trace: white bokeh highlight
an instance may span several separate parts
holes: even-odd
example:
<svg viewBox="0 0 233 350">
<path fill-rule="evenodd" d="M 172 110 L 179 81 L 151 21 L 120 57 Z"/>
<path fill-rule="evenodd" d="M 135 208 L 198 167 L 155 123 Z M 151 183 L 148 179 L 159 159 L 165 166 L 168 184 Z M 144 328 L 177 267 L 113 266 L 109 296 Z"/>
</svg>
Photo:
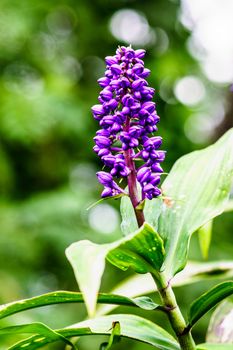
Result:
<svg viewBox="0 0 233 350">
<path fill-rule="evenodd" d="M 174 93 L 176 97 L 179 101 L 185 105 L 192 106 L 194 106 L 202 101 L 205 96 L 206 93 L 205 88 L 201 80 L 198 78 L 194 76 L 187 76 L 182 78 L 177 81 L 174 87 Z"/>
<path fill-rule="evenodd" d="M 208 107 L 208 112 L 201 112 L 195 113 L 189 116 L 185 123 L 184 128 L 185 135 L 189 139 L 194 143 L 198 144 L 202 144 L 210 141 L 213 135 L 215 128 L 223 121 L 225 113 L 225 108 L 221 102 L 217 102 Z"/>
<path fill-rule="evenodd" d="M 190 116 L 186 121 L 184 126 L 184 130 L 186 137 L 194 143 L 197 144 L 201 144 L 207 142 L 208 142 L 212 135 L 213 130 L 212 119 L 208 114 L 201 113 L 199 114 L 195 114 Z"/>
<path fill-rule="evenodd" d="M 191 54 L 200 60 L 204 72 L 209 79 L 217 83 L 232 83 L 233 81 L 233 28 L 233 0 L 182 0 L 181 13 L 180 19 L 183 25 L 192 31 L 188 46 Z"/>
<path fill-rule="evenodd" d="M 117 228 L 119 224 L 119 215 L 117 211 L 111 206 L 107 204 L 101 204 L 89 210 L 88 221 L 91 228 L 103 234 L 108 234 L 114 232 Z"/>
<path fill-rule="evenodd" d="M 134 10 L 130 9 L 123 9 L 116 12 L 111 18 L 109 26 L 111 32 L 115 38 L 124 42 L 128 44 L 140 45 L 144 46 L 151 42 L 155 41 L 155 32 L 151 30 L 147 20 L 144 15 Z"/>
</svg>

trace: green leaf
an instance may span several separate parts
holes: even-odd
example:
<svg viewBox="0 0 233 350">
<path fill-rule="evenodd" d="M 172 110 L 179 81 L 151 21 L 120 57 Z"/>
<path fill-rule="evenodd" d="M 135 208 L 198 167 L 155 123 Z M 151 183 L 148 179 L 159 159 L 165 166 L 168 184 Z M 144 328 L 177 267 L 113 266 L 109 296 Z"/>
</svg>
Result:
<svg viewBox="0 0 233 350">
<path fill-rule="evenodd" d="M 233 276 L 233 261 L 217 261 L 215 262 L 190 262 L 186 265 L 185 269 L 178 273 L 171 281 L 172 287 L 180 286 L 188 284 L 197 282 L 203 280 L 210 279 L 229 278 Z M 110 292 L 116 294 L 124 295 L 128 297 L 136 297 L 145 294 L 154 293 L 156 289 L 155 283 L 150 274 L 143 275 L 134 275 L 124 280 Z M 111 311 L 118 306 L 114 305 L 104 305 L 98 307 L 97 311 L 97 315 L 103 315 Z"/>
<path fill-rule="evenodd" d="M 208 258 L 209 249 L 211 241 L 212 235 L 213 220 L 211 220 L 197 230 L 199 231 L 196 232 L 198 233 L 198 237 L 201 250 L 203 258 L 206 259 Z M 233 210 L 233 200 L 229 200 L 225 208 L 224 212 L 228 212 Z"/>
<path fill-rule="evenodd" d="M 152 299 L 146 296 L 143 296 L 135 298 L 130 298 L 134 304 L 140 308 L 147 310 L 152 310 L 156 309 L 163 310 L 163 307 L 155 303 L 154 303 Z M 124 298 L 126 298 L 125 296 Z"/>
<path fill-rule="evenodd" d="M 208 254 L 211 241 L 212 234 L 212 230 L 213 222 L 211 219 L 210 221 L 206 223 L 206 224 L 199 228 L 198 233 L 199 242 L 203 258 L 206 259 L 208 258 Z"/>
<path fill-rule="evenodd" d="M 232 350 L 232 344 L 227 344 L 215 343 L 217 344 L 209 343 L 205 343 L 197 345 L 197 350 Z"/>
<path fill-rule="evenodd" d="M 162 210 L 158 220 L 157 230 L 164 240 L 166 256 L 162 269 L 164 269 L 167 279 L 171 278 L 178 272 L 184 268 L 187 260 L 189 241 L 192 233 L 196 231 L 202 226 L 223 212 L 227 206 L 231 187 L 233 180 L 233 129 L 231 129 L 219 140 L 213 145 L 203 150 L 193 152 L 180 158 L 175 164 L 162 185 L 163 195 L 167 198 L 164 202 Z M 155 206 L 154 211 L 156 216 L 160 206 L 160 202 L 155 202 Z"/>
<path fill-rule="evenodd" d="M 112 345 L 120 341 L 120 323 L 118 322 L 114 322 L 113 324 L 112 331 L 111 335 L 110 335 L 108 343 L 105 343 L 101 344 L 100 350 L 107 350 L 111 349 Z"/>
<path fill-rule="evenodd" d="M 125 270 L 131 267 L 138 273 L 143 273 L 155 271 L 159 271 L 162 265 L 164 258 L 164 251 L 163 242 L 161 238 L 153 228 L 153 227 L 146 223 L 144 223 L 142 227 L 138 229 L 135 233 L 131 234 L 115 243 L 114 244 L 114 249 L 110 249 L 108 253 L 107 258 L 110 262 L 123 270 Z"/>
<path fill-rule="evenodd" d="M 228 281 L 230 282 L 224 282 L 214 287 L 202 295 L 192 303 L 189 312 L 189 326 L 191 327 L 206 313 L 210 310 L 221 301 L 230 295 L 233 294 L 233 281 Z"/>
<path fill-rule="evenodd" d="M 47 293 L 39 296 L 27 299 L 17 301 L 6 304 L 0 306 L 0 319 L 22 311 L 28 310 L 34 308 L 40 307 L 48 305 L 66 303 L 83 303 L 84 301 L 82 293 L 69 292 L 63 291 L 57 291 L 55 292 Z M 152 310 L 158 308 L 162 308 L 157 304 L 155 304 L 151 298 L 147 297 L 130 298 L 119 295 L 115 295 L 102 293 L 98 293 L 97 302 L 99 303 L 119 305 L 136 306 L 146 310 Z"/>
<path fill-rule="evenodd" d="M 129 197 L 125 196 L 121 198 L 121 204 L 120 209 L 122 218 L 121 229 L 124 235 L 127 235 L 131 233 L 136 231 L 138 229 L 138 225 L 136 220 L 134 211 L 130 200 Z M 161 213 L 162 207 L 162 203 L 163 203 L 161 198 L 155 198 L 157 199 L 149 200 L 145 200 L 144 210 L 145 218 L 146 222 L 147 222 L 154 227 L 157 232 L 158 219 Z"/>
<path fill-rule="evenodd" d="M 206 341 L 209 343 L 226 343 L 233 344 L 233 324 L 232 320 L 233 312 L 233 303 L 229 298 L 220 303 L 220 304 L 215 310 L 212 315 L 210 321 L 206 337 Z"/>
<path fill-rule="evenodd" d="M 164 257 L 163 241 L 154 229 L 149 224 L 145 223 L 142 227 L 135 232 L 114 243 L 98 245 L 86 240 L 74 243 L 66 249 L 66 255 L 72 266 L 78 283 L 86 304 L 89 315 L 93 315 L 95 311 L 97 296 L 105 266 L 105 257 L 113 264 L 119 268 L 125 270 L 131 267 L 135 271 L 139 273 L 156 272 L 162 265 Z"/>
<path fill-rule="evenodd" d="M 124 315 L 118 314 L 120 315 L 111 315 L 89 320 L 81 322 L 67 328 L 55 330 L 58 333 L 68 338 L 85 335 L 94 335 L 103 334 L 109 335 L 111 334 L 113 323 L 118 322 L 120 323 L 121 331 L 121 337 L 125 337 L 152 345 L 158 349 L 165 350 L 179 350 L 180 348 L 175 339 L 167 332 L 157 325 L 146 319 L 133 315 L 124 314 Z M 21 346 L 21 349 L 28 350 L 26 349 L 34 350 L 52 342 L 45 339 L 39 342 L 39 335 L 27 339 L 17 344 Z M 11 350 L 17 350 L 20 348 L 13 348 Z"/>
<path fill-rule="evenodd" d="M 122 219 L 121 226 L 121 230 L 124 235 L 127 235 L 131 233 L 136 231 L 138 228 L 138 226 L 132 204 L 129 198 L 129 197 L 124 196 L 126 197 L 122 197 L 121 202 L 120 208 Z"/>
<path fill-rule="evenodd" d="M 39 334 L 39 338 L 37 341 L 38 343 L 45 340 L 48 342 L 58 341 L 62 341 L 69 345 L 75 350 L 75 346 L 63 335 L 62 335 L 58 332 L 53 330 L 44 324 L 42 323 L 32 323 L 30 324 L 20 325 L 7 327 L 3 328 L 0 329 L 0 335 L 13 334 L 21 334 L 28 333 Z M 13 346 L 13 347 L 9 348 L 9 350 L 14 349 L 22 349 L 22 347 L 18 343 Z"/>
<path fill-rule="evenodd" d="M 225 212 L 228 212 L 233 211 L 233 199 L 230 199 L 228 203 L 227 204 L 226 209 L 225 207 Z"/>
<path fill-rule="evenodd" d="M 211 220 L 197 230 L 199 231 L 196 232 L 198 233 L 198 237 L 201 250 L 203 258 L 206 259 L 208 258 L 209 249 L 211 241 L 212 235 L 213 220 Z M 224 212 L 228 212 L 233 210 L 233 200 L 229 200 L 225 208 Z"/>
<path fill-rule="evenodd" d="M 94 332 L 98 332 L 104 329 L 110 329 L 107 327 L 113 323 L 111 322 L 119 322 L 121 326 L 121 336 L 126 336 L 132 339 L 136 339 L 155 346 L 161 349 L 179 349 L 179 346 L 175 339 L 166 331 L 159 326 L 148 320 L 134 315 L 129 315 L 112 315 L 101 317 L 95 319 L 84 321 L 78 324 L 80 328 L 81 327 L 86 327 L 90 328 Z"/>
</svg>

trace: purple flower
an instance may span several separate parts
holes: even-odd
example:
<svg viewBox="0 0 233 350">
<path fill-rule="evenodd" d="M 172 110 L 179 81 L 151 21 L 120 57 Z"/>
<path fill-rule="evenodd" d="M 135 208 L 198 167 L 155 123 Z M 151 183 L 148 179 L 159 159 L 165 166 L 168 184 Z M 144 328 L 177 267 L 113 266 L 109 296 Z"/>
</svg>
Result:
<svg viewBox="0 0 233 350">
<path fill-rule="evenodd" d="M 106 172 L 100 171 L 101 172 L 97 172 L 97 177 L 99 181 L 104 187 L 104 189 L 101 195 L 102 197 L 102 198 L 111 196 L 115 196 L 123 192 L 123 191 L 116 183 L 113 179 L 113 176 L 110 174 Z"/>
<path fill-rule="evenodd" d="M 159 151 L 163 139 L 159 136 L 154 136 L 150 137 L 150 134 L 157 131 L 157 125 L 159 118 L 156 112 L 156 108 L 155 104 L 152 100 L 155 90 L 149 86 L 145 78 L 150 74 L 150 70 L 144 67 L 144 63 L 142 59 L 145 55 L 145 50 L 142 49 L 134 50 L 130 47 L 123 46 L 118 48 L 115 56 L 108 56 L 105 58 L 106 66 L 105 76 L 99 79 L 98 82 L 102 89 L 98 98 L 100 103 L 92 107 L 92 112 L 95 119 L 99 122 L 101 129 L 97 131 L 95 138 L 94 136 L 95 145 L 93 149 L 101 159 L 109 172 L 101 171 L 97 173 L 98 180 L 104 187 L 102 197 L 114 196 L 124 192 L 114 180 L 114 178 L 120 179 L 127 178 L 129 183 L 132 173 L 142 188 L 142 196 L 139 202 L 145 198 L 151 199 L 160 195 L 161 192 L 157 186 L 160 182 L 160 176 L 163 170 L 160 164 L 165 159 L 165 151 Z M 141 160 L 139 168 L 135 164 L 135 160 Z"/>
</svg>

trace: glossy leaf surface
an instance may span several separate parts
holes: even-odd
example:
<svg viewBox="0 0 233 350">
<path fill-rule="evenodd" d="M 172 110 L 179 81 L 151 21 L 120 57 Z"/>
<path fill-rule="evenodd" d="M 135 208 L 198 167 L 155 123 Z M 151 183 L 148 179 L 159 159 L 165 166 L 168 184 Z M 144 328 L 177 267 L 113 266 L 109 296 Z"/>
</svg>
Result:
<svg viewBox="0 0 233 350">
<path fill-rule="evenodd" d="M 193 152 L 182 157 L 175 163 L 162 185 L 163 195 L 163 204 L 160 199 L 151 201 L 147 214 L 147 205 L 145 205 L 145 216 L 148 222 L 154 226 L 165 242 L 165 260 L 163 266 L 165 272 L 168 279 L 172 277 L 179 271 L 183 269 L 186 264 L 190 237 L 193 233 L 212 219 L 222 213 L 229 204 L 229 196 L 233 180 L 233 129 L 231 129 L 213 145 L 202 150 Z M 123 228 L 125 234 L 135 226 L 132 216 L 130 205 L 124 197 L 122 206 Z"/>
<path fill-rule="evenodd" d="M 223 212 L 228 202 L 233 179 L 233 129 L 231 129 L 213 145 L 203 150 L 193 152 L 180 158 L 175 164 L 162 186 L 164 196 L 170 199 L 170 203 L 165 203 L 161 214 L 159 218 L 158 231 L 162 236 L 165 242 L 166 257 L 164 263 L 164 267 L 168 279 L 185 267 L 186 263 L 190 236 L 203 225 Z"/>
<path fill-rule="evenodd" d="M 82 241 L 74 243 L 66 250 L 66 255 L 72 266 L 78 283 L 86 304 L 89 315 L 93 315 L 95 311 L 97 296 L 105 266 L 105 257 L 114 265 L 124 270 L 128 269 L 130 267 L 135 271 L 139 273 L 145 273 L 159 270 L 163 262 L 164 254 L 163 241 L 154 229 L 149 224 L 145 223 L 139 230 L 118 241 L 113 243 L 100 245 L 87 241 Z"/>
<path fill-rule="evenodd" d="M 63 291 L 57 291 L 55 292 L 47 293 L 39 296 L 27 299 L 17 301 L 6 304 L 0 306 L 0 319 L 12 315 L 16 313 L 34 308 L 46 306 L 55 304 L 72 303 L 83 303 L 84 299 L 82 293 L 69 292 Z M 160 307 L 159 305 L 154 303 L 152 299 L 146 296 L 144 297 L 130 298 L 119 295 L 115 295 L 102 293 L 98 293 L 97 302 L 99 303 L 119 305 L 136 306 L 143 309 L 148 310 L 152 310 Z"/>
<path fill-rule="evenodd" d="M 221 301 L 230 295 L 233 294 L 233 281 L 228 281 L 230 282 L 224 282 L 220 284 L 219 284 L 211 289 L 194 301 L 191 305 L 189 313 L 189 322 L 190 326 L 192 326 L 205 314 Z"/>
<path fill-rule="evenodd" d="M 25 333 L 39 334 L 40 338 L 40 340 L 38 340 L 38 343 L 45 340 L 49 343 L 56 341 L 62 341 L 71 346 L 73 350 L 77 348 L 65 337 L 65 336 L 54 330 L 42 323 L 32 323 L 30 324 L 20 325 L 7 327 L 3 328 L 0 329 L 0 335 L 13 334 L 27 334 Z M 28 347 L 22 347 L 19 342 L 9 349 L 9 350 L 13 349 L 15 350 L 27 348 Z M 31 348 L 29 349 L 33 349 L 33 344 Z"/>
<path fill-rule="evenodd" d="M 121 335 L 120 323 L 118 322 L 113 322 L 111 336 L 110 334 L 109 341 L 102 344 L 101 343 L 100 350 L 110 350 L 114 344 L 120 341 L 120 333 Z"/>
<path fill-rule="evenodd" d="M 160 327 L 148 320 L 137 316 L 124 314 L 124 315 L 118 314 L 120 315 L 111 315 L 85 321 L 79 323 L 67 328 L 56 330 L 60 335 L 68 338 L 77 336 L 102 334 L 111 335 L 113 322 L 119 322 L 121 331 L 121 336 L 126 337 L 145 343 L 149 344 L 161 350 L 180 350 L 179 346 L 175 339 L 167 332 Z M 40 339 L 42 335 L 35 335 L 17 344 L 22 347 L 12 347 L 12 350 L 24 349 L 25 350 L 35 350 L 53 341 L 45 339 Z"/>
<path fill-rule="evenodd" d="M 138 229 L 138 225 L 135 216 L 133 208 L 130 200 L 129 197 L 125 196 L 121 198 L 121 205 L 120 207 L 122 219 L 121 227 L 123 235 L 127 235 L 131 233 L 136 231 Z M 158 220 L 162 210 L 162 204 L 163 202 L 161 198 L 155 198 L 157 199 L 150 200 L 146 200 L 144 204 L 144 213 L 146 222 L 150 223 L 155 229 L 157 232 Z"/>
<path fill-rule="evenodd" d="M 219 261 L 206 263 L 194 262 L 189 261 L 185 268 L 185 269 L 180 272 L 171 280 L 171 284 L 173 287 L 180 286 L 204 280 L 213 279 L 229 278 L 233 276 L 233 261 Z M 123 295 L 130 297 L 134 297 L 151 293 L 156 291 L 156 287 L 152 278 L 148 273 L 144 275 L 134 275 L 125 279 L 111 291 L 111 293 Z M 103 315 L 113 310 L 117 306 L 111 305 L 102 305 L 98 307 L 97 312 L 98 315 Z"/>
</svg>

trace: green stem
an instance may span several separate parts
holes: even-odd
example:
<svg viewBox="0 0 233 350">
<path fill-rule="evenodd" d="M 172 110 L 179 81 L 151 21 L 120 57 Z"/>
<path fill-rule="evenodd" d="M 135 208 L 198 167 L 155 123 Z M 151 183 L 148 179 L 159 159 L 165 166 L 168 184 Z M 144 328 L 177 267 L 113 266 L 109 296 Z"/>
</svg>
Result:
<svg viewBox="0 0 233 350">
<path fill-rule="evenodd" d="M 157 272 L 153 277 L 156 283 L 163 305 L 167 312 L 168 317 L 171 325 L 176 335 L 182 350 L 195 350 L 196 347 L 190 331 L 187 327 L 186 323 L 178 305 L 176 301 L 175 295 L 170 284 L 166 279 L 163 273 Z M 137 186 L 136 171 L 133 159 L 133 151 L 130 149 L 124 152 L 126 164 L 130 170 L 128 177 L 128 183 L 129 195 L 135 214 L 137 221 L 139 227 L 141 227 L 145 221 L 144 214 L 142 209 L 138 207 L 140 201 L 138 197 Z M 129 117 L 125 127 L 128 131 L 129 123 Z"/>
<path fill-rule="evenodd" d="M 154 278 L 158 288 L 158 290 L 164 306 L 165 306 L 170 323 L 178 339 L 180 346 L 182 350 L 195 350 L 196 348 L 195 344 L 190 331 L 186 327 L 186 323 L 181 312 L 179 307 L 177 303 L 175 295 L 169 282 L 167 282 L 163 274 L 161 272 L 158 277 L 158 275 Z"/>
</svg>

